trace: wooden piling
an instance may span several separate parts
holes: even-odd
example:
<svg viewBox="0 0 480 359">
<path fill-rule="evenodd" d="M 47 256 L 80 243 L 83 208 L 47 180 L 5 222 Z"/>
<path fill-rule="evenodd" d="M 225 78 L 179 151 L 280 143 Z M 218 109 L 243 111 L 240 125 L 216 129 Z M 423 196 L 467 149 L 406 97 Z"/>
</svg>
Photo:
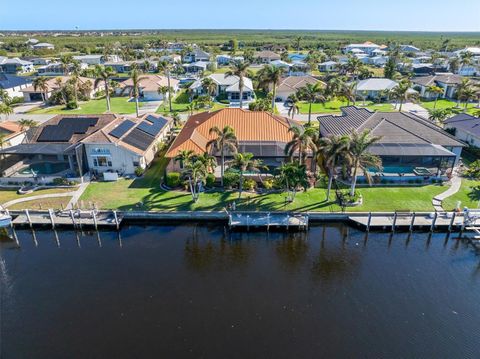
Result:
<svg viewBox="0 0 480 359">
<path fill-rule="evenodd" d="M 393 223 L 392 222 L 392 227 L 391 231 L 394 232 L 395 232 L 397 217 L 397 212 L 394 212 Z"/>
<path fill-rule="evenodd" d="M 93 221 L 94 223 L 94 227 L 97 231 L 98 227 L 97 221 L 96 214 L 95 210 L 92 210 Z"/>
<path fill-rule="evenodd" d="M 73 211 L 71 208 L 70 211 L 69 211 L 72 222 L 74 229 L 76 226 L 76 224 Z"/>
<path fill-rule="evenodd" d="M 267 232 L 269 231 L 270 223 L 270 213 L 267 213 Z"/>
<path fill-rule="evenodd" d="M 34 227 L 33 226 L 29 212 L 29 210 L 27 209 L 25 209 L 25 214 L 27 218 L 30 228 Z"/>
<path fill-rule="evenodd" d="M 369 212 L 367 224 L 367 232 L 369 232 L 371 223 L 372 215 L 372 214 L 373 213 Z"/>
<path fill-rule="evenodd" d="M 55 227 L 55 223 L 54 218 L 53 211 L 52 209 L 48 209 L 48 211 L 52 227 L 53 230 Z"/>
<path fill-rule="evenodd" d="M 53 228 L 56 243 L 58 248 L 59 246 L 60 248 L 60 243 L 57 231 L 54 229 Z"/>
<path fill-rule="evenodd" d="M 247 213 L 247 231 L 249 231 L 249 221 L 250 217 Z"/>
<path fill-rule="evenodd" d="M 456 216 L 456 212 L 452 212 L 452 217 L 448 227 L 448 231 L 450 232 L 452 230 Z"/>
<path fill-rule="evenodd" d="M 414 228 L 414 224 L 416 216 L 416 212 L 413 212 L 411 222 L 409 227 L 409 231 L 412 232 Z"/>
<path fill-rule="evenodd" d="M 438 212 L 434 212 L 434 217 L 432 221 L 431 228 L 430 226 L 430 231 L 433 231 L 435 228 L 435 224 L 438 216 Z"/>
<path fill-rule="evenodd" d="M 117 213 L 116 211 L 113 211 L 114 219 L 115 219 L 116 229 L 119 230 L 119 223 Z"/>
</svg>

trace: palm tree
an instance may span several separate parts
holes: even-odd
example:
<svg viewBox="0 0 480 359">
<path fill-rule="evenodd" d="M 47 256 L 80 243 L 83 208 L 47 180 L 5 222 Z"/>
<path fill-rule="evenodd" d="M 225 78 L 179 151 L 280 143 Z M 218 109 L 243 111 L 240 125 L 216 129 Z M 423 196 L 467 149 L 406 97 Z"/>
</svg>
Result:
<svg viewBox="0 0 480 359">
<path fill-rule="evenodd" d="M 38 126 L 38 122 L 34 120 L 28 119 L 21 119 L 18 123 L 20 126 L 22 133 L 25 129 L 37 127 Z"/>
<path fill-rule="evenodd" d="M 139 109 L 140 85 L 141 81 L 145 80 L 147 78 L 139 76 L 139 72 L 135 67 L 131 72 L 132 87 L 130 95 L 135 99 L 136 115 L 138 118 L 139 116 Z"/>
<path fill-rule="evenodd" d="M 34 90 L 37 91 L 37 89 L 41 91 L 42 101 L 45 102 L 46 102 L 47 98 L 46 94 L 48 90 L 47 78 L 43 76 L 39 76 L 39 77 L 34 78 L 32 82 Z"/>
<path fill-rule="evenodd" d="M 340 95 L 342 94 L 342 90 L 345 86 L 345 82 L 344 82 L 342 77 L 337 75 L 334 75 L 328 80 L 326 89 L 325 90 L 325 94 L 333 98 L 335 98 Z"/>
<path fill-rule="evenodd" d="M 308 188 L 309 184 L 308 178 L 305 165 L 301 164 L 297 161 L 285 163 L 280 166 L 278 170 L 279 172 L 277 178 L 280 184 L 286 187 L 287 192 L 292 193 L 291 200 L 294 200 L 298 189 L 302 187 L 306 190 Z"/>
<path fill-rule="evenodd" d="M 449 70 L 453 73 L 457 73 L 458 69 L 459 69 L 460 61 L 458 57 L 452 57 L 449 61 Z"/>
<path fill-rule="evenodd" d="M 356 84 L 355 82 L 350 84 L 345 83 L 341 90 L 340 95 L 347 100 L 347 106 L 350 106 L 350 102 L 352 102 L 354 106 L 355 105 L 356 99 Z"/>
<path fill-rule="evenodd" d="M 471 81 L 469 79 L 465 78 L 464 78 L 457 88 L 457 97 L 459 102 L 463 100 L 465 102 L 464 107 L 466 111 L 468 104 L 468 103 L 471 99 L 475 98 L 477 94 L 477 92 L 474 88 Z"/>
<path fill-rule="evenodd" d="M 346 64 L 344 65 L 344 69 L 346 72 L 351 74 L 355 82 L 356 82 L 360 70 L 363 66 L 362 62 L 355 56 L 349 56 Z"/>
<path fill-rule="evenodd" d="M 438 97 L 442 94 L 444 90 L 440 87 L 435 85 L 428 87 L 428 92 L 434 94 L 435 94 L 435 100 L 433 109 L 434 108 L 435 110 L 437 103 Z"/>
<path fill-rule="evenodd" d="M 178 127 L 180 125 L 181 121 L 181 120 L 180 116 L 178 112 L 173 112 L 172 116 L 171 116 L 175 127 Z"/>
<path fill-rule="evenodd" d="M 107 112 L 111 112 L 110 95 L 110 84 L 111 78 L 117 73 L 111 67 L 107 67 L 99 65 L 98 64 L 95 68 L 95 74 L 96 78 L 94 84 L 94 88 L 97 88 L 101 82 L 103 82 L 105 89 L 105 93 L 107 108 Z"/>
<path fill-rule="evenodd" d="M 238 142 L 233 128 L 227 125 L 222 130 L 216 126 L 210 128 L 209 133 L 211 135 L 215 135 L 215 137 L 207 143 L 207 148 L 213 147 L 212 148 L 213 151 L 220 152 L 221 156 L 221 185 L 223 188 L 223 181 L 225 166 L 225 152 L 226 150 L 233 154 L 237 153 Z"/>
<path fill-rule="evenodd" d="M 399 102 L 399 111 L 403 110 L 402 109 L 402 106 L 404 102 L 414 98 L 416 97 L 416 93 L 412 92 L 409 91 L 411 86 L 411 82 L 407 79 L 405 79 L 399 82 L 399 83 L 391 92 L 392 97 L 398 102 Z"/>
<path fill-rule="evenodd" d="M 317 144 L 317 161 L 328 177 L 328 182 L 326 200 L 329 200 L 332 184 L 337 171 L 337 167 L 343 159 L 344 159 L 348 149 L 349 141 L 350 140 L 348 136 L 336 136 L 333 135 L 319 138 Z"/>
<path fill-rule="evenodd" d="M 215 96 L 217 89 L 217 85 L 213 80 L 212 78 L 208 77 L 207 77 L 202 80 L 202 87 L 203 89 L 207 94 L 213 98 Z"/>
<path fill-rule="evenodd" d="M 157 90 L 158 93 L 161 94 L 164 101 L 163 102 L 163 107 L 165 111 L 165 101 L 167 93 L 169 94 L 171 89 L 167 86 L 159 86 Z"/>
<path fill-rule="evenodd" d="M 68 75 L 69 67 L 73 62 L 74 61 L 72 55 L 64 55 L 60 56 L 60 61 L 62 69 L 64 75 Z"/>
<path fill-rule="evenodd" d="M 265 167 L 261 160 L 253 159 L 254 155 L 248 152 L 246 153 L 239 153 L 235 154 L 233 160 L 228 162 L 229 166 L 239 171 L 240 172 L 239 193 L 239 198 L 240 200 L 243 190 L 244 175 L 246 171 L 252 172 L 258 172 Z"/>
<path fill-rule="evenodd" d="M 241 108 L 243 108 L 243 98 L 244 80 L 247 75 L 248 69 L 250 63 L 245 61 L 235 61 L 230 65 L 230 70 L 225 73 L 225 78 L 227 78 L 231 76 L 237 76 L 239 79 L 238 85 L 239 85 L 240 107 Z"/>
<path fill-rule="evenodd" d="M 451 112 L 446 109 L 437 109 L 433 108 L 435 109 L 429 109 L 427 110 L 429 115 L 428 119 L 434 122 L 438 125 L 441 125 L 446 118 L 447 118 L 450 113 Z"/>
<path fill-rule="evenodd" d="M 167 60 L 159 62 L 158 67 L 159 71 L 167 76 L 167 80 L 168 88 L 171 88 L 170 77 L 172 66 Z M 172 112 L 172 97 L 170 93 L 169 94 L 169 112 Z"/>
<path fill-rule="evenodd" d="M 297 154 L 299 164 L 304 164 L 308 151 L 316 151 L 316 145 L 314 139 L 316 138 L 317 132 L 313 127 L 308 127 L 304 129 L 300 127 L 292 127 L 288 130 L 294 134 L 292 140 L 287 143 L 284 150 L 286 155 L 291 159 Z"/>
<path fill-rule="evenodd" d="M 350 136 L 350 140 L 348 145 L 347 156 L 353 170 L 350 195 L 354 197 L 357 178 L 357 173 L 359 169 L 364 173 L 367 179 L 368 183 L 371 183 L 371 177 L 368 168 L 372 167 L 379 169 L 382 164 L 381 158 L 368 152 L 369 147 L 380 140 L 380 137 L 372 136 L 370 134 L 370 130 L 367 129 L 360 133 L 353 131 Z"/>
<path fill-rule="evenodd" d="M 473 55 L 472 53 L 468 51 L 465 51 L 461 53 L 460 58 L 460 64 L 463 66 L 461 67 L 471 65 L 473 60 Z"/>
<path fill-rule="evenodd" d="M 268 84 L 272 84 L 272 95 L 273 93 L 272 102 L 272 114 L 275 110 L 275 105 L 276 89 L 282 78 L 285 69 L 269 64 L 271 65 L 265 65 L 258 73 L 259 82 L 264 85 Z"/>
<path fill-rule="evenodd" d="M 196 202 L 198 201 L 200 189 L 202 184 L 205 184 L 207 175 L 208 175 L 208 170 L 204 163 L 200 160 L 193 161 L 189 161 L 186 165 L 183 174 L 187 178 L 189 185 L 193 201 Z"/>
<path fill-rule="evenodd" d="M 180 162 L 180 168 L 184 168 L 187 164 L 191 162 L 194 156 L 194 152 L 191 150 L 183 150 L 178 152 L 177 156 L 175 156 L 174 161 L 176 162 Z"/>
<path fill-rule="evenodd" d="M 299 113 L 300 112 L 299 101 L 296 95 L 294 94 L 293 94 L 288 97 L 289 107 L 288 111 L 288 115 L 293 119 L 294 115 Z"/>
<path fill-rule="evenodd" d="M 9 115 L 13 114 L 13 108 L 7 103 L 0 103 L 0 114 L 4 114 L 6 119 L 7 119 Z"/>
<path fill-rule="evenodd" d="M 300 98 L 308 102 L 309 104 L 308 121 L 308 125 L 312 124 L 311 123 L 312 104 L 315 102 L 324 104 L 327 100 L 325 93 L 325 91 L 321 86 L 319 82 L 314 84 L 308 83 L 302 88 L 298 92 Z"/>
<path fill-rule="evenodd" d="M 204 152 L 204 153 L 195 157 L 195 161 L 200 161 L 205 167 L 209 173 L 213 173 L 214 172 L 217 165 L 217 161 L 215 157 L 215 156 L 210 155 L 208 152 Z"/>
<path fill-rule="evenodd" d="M 297 36 L 295 39 L 295 43 L 297 52 L 301 51 L 300 50 L 300 44 L 302 40 L 302 37 L 301 36 Z"/>
</svg>

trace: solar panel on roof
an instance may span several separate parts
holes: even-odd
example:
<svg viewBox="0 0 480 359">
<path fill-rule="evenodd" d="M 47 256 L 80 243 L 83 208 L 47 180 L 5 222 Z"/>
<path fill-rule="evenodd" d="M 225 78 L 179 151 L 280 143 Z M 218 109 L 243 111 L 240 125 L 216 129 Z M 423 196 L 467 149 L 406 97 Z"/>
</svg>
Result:
<svg viewBox="0 0 480 359">
<path fill-rule="evenodd" d="M 132 128 L 135 124 L 133 121 L 129 120 L 125 120 L 125 121 L 115 128 L 109 133 L 110 135 L 117 138 L 121 138 L 126 132 Z"/>
<path fill-rule="evenodd" d="M 74 134 L 85 134 L 91 126 L 95 126 L 98 122 L 98 118 L 62 118 L 57 125 L 48 125 L 44 127 L 37 140 L 37 142 L 69 142 Z"/>
<path fill-rule="evenodd" d="M 159 117 L 158 118 L 150 115 L 146 117 L 146 121 L 142 121 L 137 127 L 139 129 L 148 134 L 153 136 L 157 136 L 158 134 L 168 122 L 165 118 Z"/>
<path fill-rule="evenodd" d="M 139 129 L 137 128 L 133 129 L 127 136 L 122 139 L 122 141 L 133 146 L 142 150 L 146 150 L 152 143 L 155 139 L 154 136 L 152 136 Z"/>
</svg>

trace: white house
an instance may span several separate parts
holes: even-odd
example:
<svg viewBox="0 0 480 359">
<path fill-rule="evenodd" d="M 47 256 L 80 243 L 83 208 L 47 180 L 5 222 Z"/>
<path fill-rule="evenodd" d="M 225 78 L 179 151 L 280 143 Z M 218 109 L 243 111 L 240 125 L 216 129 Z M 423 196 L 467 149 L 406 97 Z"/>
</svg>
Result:
<svg viewBox="0 0 480 359">
<path fill-rule="evenodd" d="M 480 118 L 465 113 L 461 113 L 454 116 L 448 119 L 444 123 L 446 129 L 452 129 L 455 137 L 467 143 L 472 146 L 480 147 Z"/>
<path fill-rule="evenodd" d="M 156 74 L 147 74 L 142 76 L 144 79 L 141 80 L 139 85 L 140 99 L 146 101 L 160 101 L 164 99 L 163 94 L 159 90 L 160 87 L 168 87 L 168 77 Z M 128 79 L 120 84 L 116 91 L 117 95 L 129 95 L 133 87 L 133 83 L 132 79 Z M 178 90 L 180 81 L 174 78 L 170 78 L 170 86 L 173 90 L 172 97 Z"/>
<path fill-rule="evenodd" d="M 368 41 L 367 42 L 354 44 L 350 44 L 344 47 L 343 50 L 344 53 L 357 53 L 362 52 L 371 55 L 374 50 L 375 50 L 383 48 L 381 46 Z"/>
<path fill-rule="evenodd" d="M 73 56 L 73 59 L 81 63 L 88 65 L 98 65 L 103 63 L 104 62 L 104 58 L 103 55 L 97 55 L 93 54 L 95 55 L 83 55 Z"/>
<path fill-rule="evenodd" d="M 356 87 L 356 94 L 362 98 L 367 99 L 367 98 L 371 99 L 375 99 L 381 96 L 383 92 L 389 91 L 395 88 L 399 84 L 392 80 L 385 78 L 370 78 L 363 80 L 359 81 Z"/>
<path fill-rule="evenodd" d="M 415 89 L 419 92 L 421 97 L 429 99 L 434 99 L 437 95 L 428 91 L 429 87 L 433 86 L 437 86 L 443 89 L 443 94 L 438 95 L 441 98 L 453 98 L 455 97 L 458 85 L 462 84 L 463 77 L 455 74 L 449 73 L 440 73 L 430 76 L 422 76 L 414 77 L 412 80 Z"/>
<path fill-rule="evenodd" d="M 29 77 L 11 75 L 3 73 L 0 73 L 0 89 L 6 91 L 9 97 L 13 98 L 14 97 L 23 97 L 22 90 L 28 87 L 32 82 Z"/>
<path fill-rule="evenodd" d="M 9 58 L 0 56 L 0 71 L 8 74 L 25 73 L 34 71 L 34 67 L 32 62 L 23 60 L 18 58 L 19 57 L 13 58 Z"/>
<path fill-rule="evenodd" d="M 49 43 L 36 43 L 38 44 L 33 44 L 32 47 L 35 50 L 40 50 L 45 49 L 50 50 L 54 50 L 54 45 Z"/>
<path fill-rule="evenodd" d="M 321 72 L 331 72 L 338 71 L 339 65 L 336 61 L 328 61 L 318 64 L 318 70 Z"/>
<path fill-rule="evenodd" d="M 199 48 L 194 48 L 191 52 L 185 55 L 183 59 L 183 62 L 187 63 L 204 62 L 209 62 L 210 60 L 210 54 L 204 51 Z"/>
<path fill-rule="evenodd" d="M 223 74 L 214 73 L 206 77 L 213 80 L 216 85 L 215 97 L 221 96 L 223 94 L 230 101 L 235 102 L 239 101 L 240 97 L 239 85 L 238 84 L 240 79 L 236 76 L 228 76 L 228 77 Z M 252 80 L 248 78 L 244 78 L 243 94 L 242 96 L 244 101 L 248 102 L 254 100 L 254 90 Z M 202 84 L 202 80 L 200 79 L 194 82 L 190 87 L 191 91 L 198 95 L 205 94 L 206 92 Z"/>
<path fill-rule="evenodd" d="M 195 74 L 199 73 L 204 72 L 206 71 L 209 64 L 209 62 L 199 61 L 198 62 L 188 63 L 182 65 L 182 66 L 185 70 L 188 73 Z"/>
</svg>

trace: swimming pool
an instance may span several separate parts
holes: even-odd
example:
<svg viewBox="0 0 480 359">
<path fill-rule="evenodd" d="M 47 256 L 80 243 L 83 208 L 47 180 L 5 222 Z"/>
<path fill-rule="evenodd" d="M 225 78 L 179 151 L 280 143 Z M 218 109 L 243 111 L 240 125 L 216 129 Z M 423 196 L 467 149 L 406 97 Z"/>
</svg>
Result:
<svg viewBox="0 0 480 359">
<path fill-rule="evenodd" d="M 39 163 L 35 163 L 21 169 L 18 173 L 25 175 L 32 174 L 32 170 L 35 174 L 44 175 L 48 175 L 58 173 L 70 169 L 69 164 L 65 162 L 43 162 Z"/>
<path fill-rule="evenodd" d="M 413 173 L 413 169 L 415 169 L 411 166 L 386 166 L 380 171 L 373 168 L 369 168 L 368 171 L 371 172 L 393 173 Z"/>
</svg>

